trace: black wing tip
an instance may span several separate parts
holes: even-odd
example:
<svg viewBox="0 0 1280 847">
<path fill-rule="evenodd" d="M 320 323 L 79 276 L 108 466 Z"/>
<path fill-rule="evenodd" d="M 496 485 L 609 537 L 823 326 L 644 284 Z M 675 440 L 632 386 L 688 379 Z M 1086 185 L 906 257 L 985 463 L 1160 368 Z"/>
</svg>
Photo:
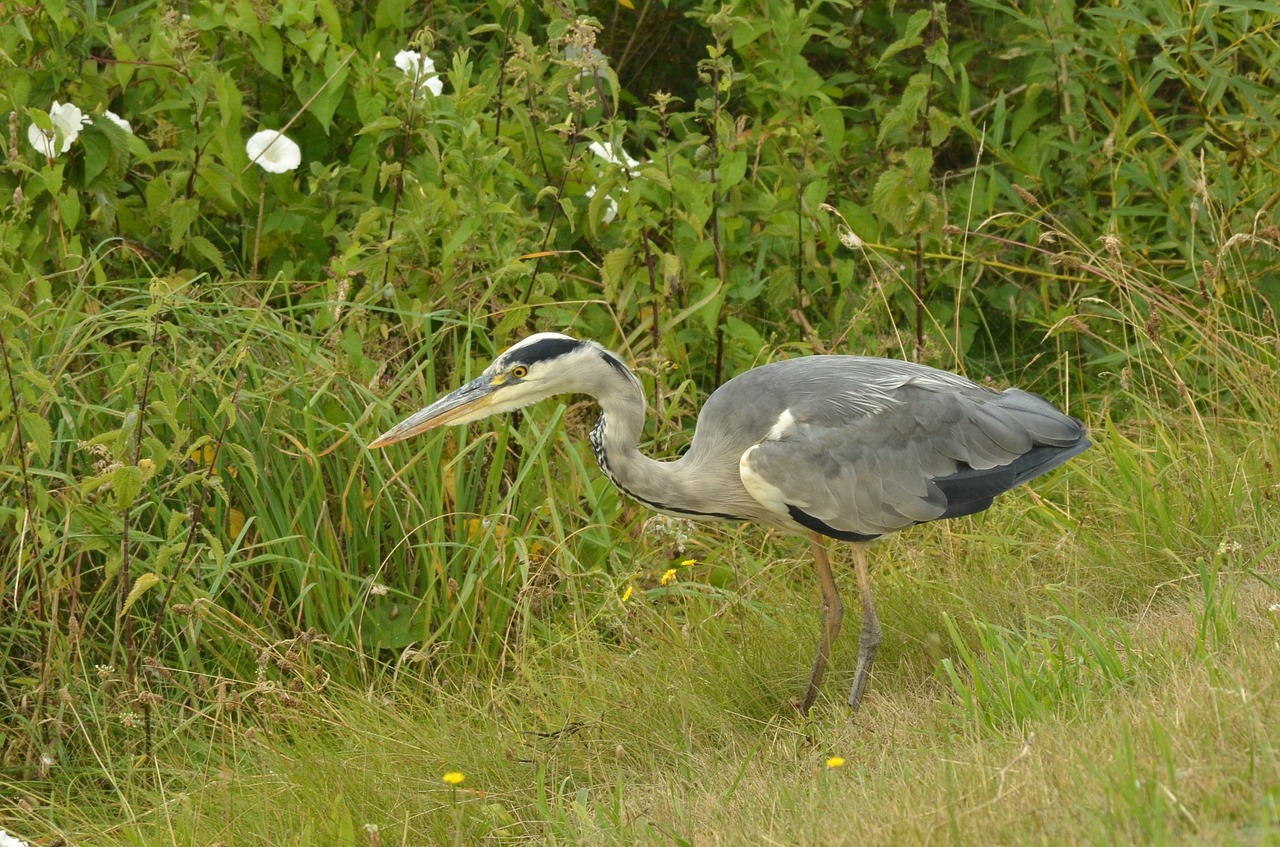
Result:
<svg viewBox="0 0 1280 847">
<path fill-rule="evenodd" d="M 787 504 L 788 511 L 791 518 L 804 527 L 825 536 L 844 541 L 864 542 L 879 538 L 880 534 L 863 534 L 834 528 L 820 519 L 791 504 Z"/>
<path fill-rule="evenodd" d="M 978 513 L 990 507 L 995 497 L 1054 470 L 1092 446 L 1081 424 L 1081 434 L 1076 442 L 1065 445 L 1038 445 L 1009 464 L 989 469 L 977 470 L 967 466 L 948 476 L 935 478 L 933 482 L 942 492 L 947 502 L 947 509 L 939 518 L 951 518 Z"/>
</svg>

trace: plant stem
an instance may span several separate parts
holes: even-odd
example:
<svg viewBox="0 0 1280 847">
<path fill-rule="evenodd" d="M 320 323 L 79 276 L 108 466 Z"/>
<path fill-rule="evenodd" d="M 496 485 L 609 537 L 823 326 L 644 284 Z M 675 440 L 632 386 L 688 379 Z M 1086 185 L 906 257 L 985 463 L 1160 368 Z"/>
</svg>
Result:
<svg viewBox="0 0 1280 847">
<path fill-rule="evenodd" d="M 14 434 L 23 489 L 23 518 L 14 588 L 14 605 L 16 609 L 18 598 L 18 579 L 23 569 L 23 549 L 28 528 L 32 526 L 31 519 L 34 514 L 33 501 L 28 473 L 28 466 L 20 412 L 21 406 L 21 396 L 17 389 L 7 348 L 9 339 L 0 335 L 0 352 L 10 389 L 12 410 L 15 425 Z M 41 621 L 45 620 L 44 589 L 40 567 L 33 567 L 32 571 L 35 576 L 37 603 L 37 619 Z M 32 559 L 38 551 L 38 534 L 32 528 L 31 535 Z"/>
<path fill-rule="evenodd" d="M 649 233 L 647 227 L 642 227 L 641 234 L 645 257 L 645 261 L 650 287 L 652 314 L 651 331 L 652 346 L 656 359 L 661 359 L 660 300 L 654 264 L 654 257 L 651 249 Z M 655 430 L 655 439 L 665 418 L 663 399 L 661 388 L 661 380 L 655 376 L 654 386 Z"/>
<path fill-rule="evenodd" d="M 252 259 L 250 277 L 256 279 L 260 252 L 260 246 L 265 204 L 265 179 L 260 179 L 260 193 Z"/>
<path fill-rule="evenodd" d="M 167 608 L 177 585 L 189 565 L 188 554 L 193 544 L 201 522 L 209 487 L 202 484 L 195 507 L 191 512 L 188 533 L 182 549 L 177 558 L 179 565 L 172 578 L 168 582 L 165 593 L 157 610 L 147 647 L 149 655 L 155 649 L 157 637 Z M 212 474 L 225 439 L 230 420 L 230 415 L 223 422 L 214 446 L 214 452 L 205 471 L 206 478 Z M 245 367 L 243 362 L 239 369 L 237 380 L 231 399 L 231 407 L 234 412 L 245 375 Z"/>
<path fill-rule="evenodd" d="M 126 677 L 132 687 L 136 678 L 136 665 L 133 647 L 133 618 L 124 612 L 131 586 L 130 532 L 133 503 L 129 503 L 123 508 L 118 604 L 120 615 L 118 619 L 120 630 L 118 635 L 126 662 Z M 161 312 L 158 308 L 153 316 L 151 333 L 148 345 L 149 349 L 143 385 L 139 394 L 134 436 L 133 454 L 129 459 L 134 467 L 140 466 L 144 424 L 155 357 L 155 348 Z"/>
<path fill-rule="evenodd" d="M 543 257 L 552 234 L 567 180 L 568 168 L 562 169 L 557 191 L 543 240 L 538 251 L 540 255 L 535 259 L 535 263 L 523 296 L 522 303 L 528 304 L 533 290 Z M 571 132 L 572 132 L 568 154 L 565 162 L 572 162 L 579 136 L 579 129 L 581 121 L 583 102 L 581 97 L 578 101 Z"/>
<path fill-rule="evenodd" d="M 504 108 L 503 99 L 505 89 L 506 73 L 506 63 L 508 59 L 510 34 L 515 14 L 515 3 L 508 8 L 506 24 L 504 30 L 503 43 L 499 67 L 498 87 L 496 99 L 495 140 L 500 139 Z"/>
</svg>

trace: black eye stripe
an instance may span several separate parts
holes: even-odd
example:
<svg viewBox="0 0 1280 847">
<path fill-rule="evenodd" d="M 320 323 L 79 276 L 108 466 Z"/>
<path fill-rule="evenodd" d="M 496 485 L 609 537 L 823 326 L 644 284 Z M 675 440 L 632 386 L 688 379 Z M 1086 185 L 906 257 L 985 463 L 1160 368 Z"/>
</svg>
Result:
<svg viewBox="0 0 1280 847">
<path fill-rule="evenodd" d="M 569 352 L 580 345 L 579 341 L 567 338 L 556 338 L 552 337 L 540 340 L 527 346 L 509 351 L 507 355 L 509 364 L 514 365 L 522 364 L 526 366 L 539 362 L 556 358 Z"/>
</svg>

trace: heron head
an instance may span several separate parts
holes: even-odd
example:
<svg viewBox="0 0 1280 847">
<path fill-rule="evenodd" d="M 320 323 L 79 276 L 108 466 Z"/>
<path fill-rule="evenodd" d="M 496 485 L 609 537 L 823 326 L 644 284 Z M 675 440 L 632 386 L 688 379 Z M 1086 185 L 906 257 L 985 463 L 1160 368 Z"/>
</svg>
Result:
<svg viewBox="0 0 1280 847">
<path fill-rule="evenodd" d="M 468 423 L 493 415 L 517 409 L 559 393 L 577 390 L 580 370 L 603 349 L 592 342 L 580 341 L 559 333 L 538 333 L 518 342 L 498 356 L 481 375 L 405 419 L 370 443 L 371 448 L 381 448 L 443 425 Z"/>
</svg>

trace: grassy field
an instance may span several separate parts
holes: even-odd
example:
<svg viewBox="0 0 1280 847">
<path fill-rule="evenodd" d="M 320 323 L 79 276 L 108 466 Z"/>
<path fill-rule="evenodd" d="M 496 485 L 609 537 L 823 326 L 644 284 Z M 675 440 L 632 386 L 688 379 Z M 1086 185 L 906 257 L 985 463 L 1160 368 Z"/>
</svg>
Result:
<svg viewBox="0 0 1280 847">
<path fill-rule="evenodd" d="M 852 722 L 836 695 L 803 723 L 784 707 L 803 680 L 798 670 L 811 645 L 812 603 L 784 562 L 756 597 L 769 611 L 687 604 L 681 615 L 645 606 L 626 621 L 635 646 L 626 653 L 585 632 L 567 634 L 562 644 L 525 650 L 511 678 L 498 681 L 407 680 L 366 691 L 298 692 L 299 703 L 282 706 L 274 691 L 253 718 L 226 707 L 159 730 L 163 739 L 154 761 L 115 763 L 112 749 L 99 749 L 120 784 L 73 783 L 54 801 L 60 830 L 76 842 L 106 844 L 409 844 L 497 842 L 582 844 L 1099 843 L 1271 844 L 1277 836 L 1276 612 L 1266 606 L 1276 593 L 1241 586 L 1240 577 L 1225 576 L 1217 612 L 1231 619 L 1205 634 L 1206 599 L 1196 589 L 1163 588 L 1150 606 L 1079 632 L 1069 619 L 1038 622 L 1030 634 L 995 636 L 1002 651 L 979 654 L 992 708 L 973 709 L 928 666 L 942 633 L 921 631 L 892 585 L 883 590 L 893 637 L 866 708 Z M 467 778 L 456 790 L 440 780 L 455 769 Z M 847 649 L 837 655 L 846 670 L 852 657 Z"/>
</svg>

